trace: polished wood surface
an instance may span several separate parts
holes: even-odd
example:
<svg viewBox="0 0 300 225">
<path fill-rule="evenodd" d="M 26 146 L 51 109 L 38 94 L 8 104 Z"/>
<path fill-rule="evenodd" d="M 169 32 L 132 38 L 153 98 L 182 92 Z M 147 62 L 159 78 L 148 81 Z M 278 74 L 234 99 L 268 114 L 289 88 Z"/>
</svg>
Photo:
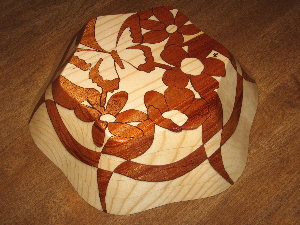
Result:
<svg viewBox="0 0 300 225">
<path fill-rule="evenodd" d="M 47 88 L 36 108 L 29 125 L 30 131 L 35 144 L 55 165 L 59 167 L 81 197 L 94 207 L 110 214 L 125 215 L 136 213 L 171 203 L 209 197 L 219 194 L 233 185 L 241 175 L 247 162 L 250 129 L 256 112 L 258 100 L 257 85 L 249 77 L 229 51 L 194 25 L 180 10 L 169 6 L 162 6 L 133 13 L 101 16 L 90 20 L 85 26 L 75 51 L 69 60 L 55 76 L 54 80 Z"/>
<path fill-rule="evenodd" d="M 299 87 L 299 56 L 299 27 L 296 22 L 299 18 L 299 3 L 292 1 L 279 2 L 271 1 L 257 1 L 247 2 L 229 1 L 225 2 L 173 1 L 137 3 L 139 1 L 106 1 L 97 2 L 87 1 L 69 2 L 34 2 L 29 3 L 5 1 L 1 3 L 1 69 L 1 149 L 1 223 L 6 224 L 85 224 L 96 224 L 100 223 L 113 224 L 192 224 L 202 223 L 217 224 L 223 223 L 232 224 L 295 224 L 299 219 L 298 208 L 299 194 L 297 187 L 299 183 L 299 175 L 297 170 L 299 163 Z M 28 128 L 28 123 L 35 106 L 61 60 L 68 45 L 78 30 L 91 18 L 101 15 L 131 12 L 149 8 L 155 5 L 173 5 L 189 15 L 192 22 L 231 50 L 248 72 L 257 81 L 259 92 L 259 105 L 251 135 L 250 152 L 246 169 L 239 182 L 227 191 L 215 197 L 190 202 L 176 203 L 134 215 L 117 217 L 100 213 L 91 207 L 78 196 L 60 171 L 41 154 L 31 139 Z"/>
</svg>

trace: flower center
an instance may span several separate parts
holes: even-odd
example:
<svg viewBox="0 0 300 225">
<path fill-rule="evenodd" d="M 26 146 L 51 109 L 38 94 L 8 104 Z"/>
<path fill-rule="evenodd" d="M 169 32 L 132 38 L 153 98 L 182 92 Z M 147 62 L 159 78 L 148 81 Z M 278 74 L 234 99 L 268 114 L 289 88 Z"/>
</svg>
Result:
<svg viewBox="0 0 300 225">
<path fill-rule="evenodd" d="M 200 60 L 196 58 L 185 58 L 181 63 L 181 69 L 184 73 L 192 75 L 200 75 L 203 70 L 204 70 L 204 66 Z"/>
<path fill-rule="evenodd" d="M 100 120 L 108 122 L 114 122 L 116 118 L 112 115 L 110 114 L 104 114 L 106 115 L 102 115 L 100 118 Z"/>
<path fill-rule="evenodd" d="M 180 126 L 182 125 L 187 121 L 188 117 L 184 114 L 177 110 L 171 110 L 169 111 L 168 111 L 162 114 L 163 116 L 164 117 L 170 119 L 175 123 Z"/>
<path fill-rule="evenodd" d="M 173 24 L 171 25 L 170 25 L 166 27 L 166 31 L 169 33 L 173 33 L 177 31 L 177 26 Z"/>
</svg>

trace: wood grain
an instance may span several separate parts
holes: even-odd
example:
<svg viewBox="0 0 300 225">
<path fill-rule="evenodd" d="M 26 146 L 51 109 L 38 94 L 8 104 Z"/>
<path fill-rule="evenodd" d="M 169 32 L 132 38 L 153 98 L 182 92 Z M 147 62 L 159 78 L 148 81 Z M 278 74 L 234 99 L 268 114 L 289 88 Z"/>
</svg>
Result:
<svg viewBox="0 0 300 225">
<path fill-rule="evenodd" d="M 295 47 L 298 43 L 299 27 L 296 22 L 299 18 L 299 3 L 295 1 L 276 2 L 266 1 L 241 2 L 235 1 L 208 2 L 198 1 L 184 2 L 164 1 L 164 5 L 173 5 L 183 10 L 199 27 L 225 45 L 240 60 L 247 71 L 258 83 L 260 102 L 251 137 L 251 148 L 246 171 L 240 180 L 232 189 L 214 198 L 170 205 L 162 213 L 160 208 L 128 217 L 117 217 L 101 214 L 89 207 L 78 197 L 64 177 L 37 149 L 30 138 L 27 126 L 31 112 L 49 81 L 73 35 L 81 28 L 85 21 L 100 14 L 126 13 L 130 7 L 132 12 L 163 4 L 162 2 L 152 2 L 140 3 L 136 1 L 121 1 L 118 5 L 111 1 L 98 3 L 91 1 L 79 2 L 33 2 L 29 5 L 22 2 L 4 1 L 1 5 L 1 21 L 7 21 L 0 26 L 4 38 L 1 41 L 2 56 L 1 67 L 1 99 L 2 103 L 1 134 L 2 165 L 1 176 L 1 223 L 54 224 L 102 223 L 113 224 L 197 224 L 202 223 L 217 224 L 221 221 L 228 224 L 295 224 L 299 219 L 298 208 L 299 194 L 296 187 L 299 183 L 299 175 L 296 169 L 300 159 L 297 153 L 299 142 L 299 79 L 297 75 L 299 68 L 299 52 Z M 48 188 L 55 185 L 55 189 Z"/>
<path fill-rule="evenodd" d="M 62 154 L 68 155 L 73 164 L 83 163 L 98 169 L 97 176 L 98 188 L 93 195 L 99 195 L 103 211 L 112 214 L 129 214 L 175 202 L 210 196 L 220 193 L 220 189 L 224 190 L 234 183 L 224 164 L 230 164 L 230 171 L 237 180 L 245 166 L 250 130 L 257 107 L 257 89 L 255 83 L 244 80 L 241 68 L 229 51 L 198 28 L 178 9 L 168 6 L 162 6 L 135 13 L 101 16 L 91 20 L 86 24 L 81 38 L 74 54 L 48 87 L 43 96 L 45 102 L 39 102 L 30 122 L 30 130 L 35 144 L 66 174 L 73 174 L 63 165 L 64 161 L 56 159 Z M 198 167 L 207 160 L 207 170 L 214 169 L 215 173 L 198 172 L 201 176 L 188 182 L 181 177 L 199 170 Z M 154 183 L 151 190 L 161 191 L 159 199 L 146 192 L 142 195 L 135 190 L 137 186 L 146 185 L 147 182 Z M 128 182 L 135 184 L 131 190 L 136 200 L 122 198 L 122 204 L 116 200 Z M 53 151 L 54 140 L 47 137 L 57 136 L 65 149 L 56 157 L 57 151 Z M 229 162 L 224 162 L 222 146 L 230 140 L 228 147 L 231 153 L 242 157 L 224 157 Z M 111 185 L 117 174 L 127 177 L 120 185 L 115 186 Z M 95 177 L 78 176 L 76 191 L 82 183 Z M 177 195 L 172 198 L 165 198 L 172 189 L 178 189 Z M 164 193 L 159 188 L 163 183 L 168 187 Z M 48 121 L 42 121 L 49 118 L 54 128 L 49 128 Z M 45 104 L 48 116 L 42 115 Z M 149 163 L 140 163 L 141 157 Z M 98 206 L 93 199 L 89 204 Z M 114 193 L 112 198 L 108 198 L 109 193 Z M 239 134 L 235 136 L 237 125 Z M 209 190 L 204 189 L 210 183 Z M 250 84 L 243 87 L 243 82 Z M 197 193 L 196 197 L 190 193 Z"/>
</svg>

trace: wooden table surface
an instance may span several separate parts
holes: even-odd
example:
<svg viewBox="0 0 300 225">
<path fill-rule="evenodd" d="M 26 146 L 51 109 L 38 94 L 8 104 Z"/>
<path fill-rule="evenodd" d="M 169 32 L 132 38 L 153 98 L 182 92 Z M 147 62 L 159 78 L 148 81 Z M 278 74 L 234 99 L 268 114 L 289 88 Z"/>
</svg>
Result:
<svg viewBox="0 0 300 225">
<path fill-rule="evenodd" d="M 299 25 L 300 5 L 298 0 L 273 1 L 269 0 L 240 1 L 236 0 L 206 1 L 130 1 L 120 0 L 96 1 L 88 0 L 60 1 L 48 0 L 22 1 L 2 0 L 0 4 L 0 103 L 1 107 L 0 142 L 0 224 L 164 224 L 296 224 L 300 222 L 299 195 L 300 137 L 300 65 L 300 30 Z M 259 106 L 251 133 L 248 162 L 244 173 L 238 182 L 226 192 L 210 198 L 172 204 L 129 216 L 114 216 L 98 211 L 86 203 L 75 191 L 62 173 L 34 144 L 29 132 L 28 123 L 34 107 L 52 76 L 63 55 L 68 44 L 75 33 L 91 18 L 102 15 L 133 12 L 161 5 L 171 5 L 178 8 L 190 17 L 191 21 L 208 34 L 227 46 L 256 81 L 259 89 Z"/>
</svg>

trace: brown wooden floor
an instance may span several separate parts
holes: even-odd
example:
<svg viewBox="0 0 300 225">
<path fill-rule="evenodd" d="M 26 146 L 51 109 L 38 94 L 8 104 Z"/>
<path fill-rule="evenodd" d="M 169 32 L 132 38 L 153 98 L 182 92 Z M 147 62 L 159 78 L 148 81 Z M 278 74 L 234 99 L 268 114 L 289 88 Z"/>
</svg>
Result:
<svg viewBox="0 0 300 225">
<path fill-rule="evenodd" d="M 299 195 L 300 139 L 300 75 L 300 30 L 299 25 L 300 5 L 298 0 L 273 1 L 269 0 L 236 1 L 128 1 L 122 0 L 100 1 L 81 0 L 73 1 L 31 1 L 1 0 L 0 5 L 0 98 L 1 102 L 0 148 L 1 152 L 0 163 L 0 224 L 170 224 L 295 224 L 300 221 Z M 91 18 L 101 15 L 132 12 L 160 5 L 173 5 L 187 14 L 196 25 L 230 49 L 257 82 L 259 89 L 259 105 L 251 135 L 250 153 L 246 170 L 238 182 L 227 191 L 217 196 L 206 199 L 171 204 L 131 216 L 115 216 L 106 214 L 96 210 L 79 197 L 65 177 L 35 146 L 29 134 L 28 123 L 32 111 L 38 99 L 49 81 L 73 35 Z"/>
</svg>

